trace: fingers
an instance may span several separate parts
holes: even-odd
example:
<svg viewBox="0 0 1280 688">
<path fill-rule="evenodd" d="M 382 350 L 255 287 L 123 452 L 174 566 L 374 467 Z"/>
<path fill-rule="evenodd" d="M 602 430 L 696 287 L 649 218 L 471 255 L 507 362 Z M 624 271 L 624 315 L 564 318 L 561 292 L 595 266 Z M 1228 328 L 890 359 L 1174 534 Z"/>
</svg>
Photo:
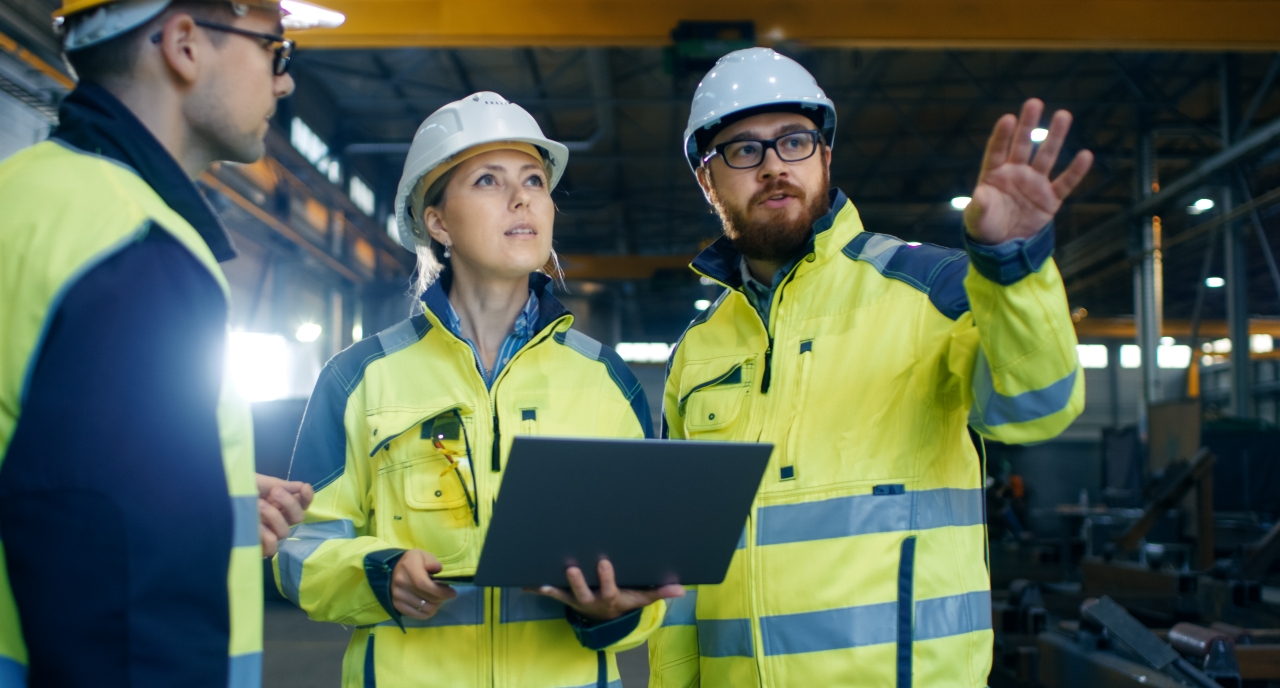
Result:
<svg viewBox="0 0 1280 688">
<path fill-rule="evenodd" d="M 405 587 L 410 593 L 429 602 L 438 603 L 456 597 L 457 593 L 452 587 L 433 580 L 431 574 L 441 572 L 441 566 L 437 559 L 430 554 L 419 550 L 412 550 L 404 554 L 396 569 L 396 574 L 400 573 L 403 565 Z M 393 586 L 396 581 L 393 575 Z"/>
<path fill-rule="evenodd" d="M 988 142 L 979 176 L 979 184 L 986 172 L 1002 165 L 1008 160 L 1009 148 L 1013 133 L 1017 125 L 1017 120 L 1012 114 L 1006 114 L 997 120 Z"/>
<path fill-rule="evenodd" d="M 1008 161 L 1015 164 L 1025 164 L 1029 162 L 1034 145 L 1030 137 L 1032 130 L 1038 126 L 1044 107 L 1043 102 L 1036 98 L 1030 98 L 1024 104 L 1015 131 Z"/>
<path fill-rule="evenodd" d="M 613 600 L 617 598 L 619 590 L 616 584 L 615 572 L 611 562 L 607 559 L 603 559 L 598 562 L 597 571 L 599 579 L 600 597 L 606 600 Z"/>
<path fill-rule="evenodd" d="M 1054 115 L 1050 124 L 1047 137 L 1035 154 L 1031 167 L 1041 173 L 1047 175 L 1053 169 L 1072 122 L 1072 117 L 1070 113 L 1064 110 L 1058 110 Z"/>
<path fill-rule="evenodd" d="M 274 489 L 279 488 L 294 496 L 304 511 L 314 498 L 314 490 L 310 484 L 299 481 L 287 481 L 271 476 L 255 473 L 255 480 L 260 498 L 267 498 Z"/>
<path fill-rule="evenodd" d="M 274 533 L 264 525 L 259 523 L 260 540 L 264 559 L 268 559 L 274 556 L 278 551 L 278 545 L 279 541 Z"/>
<path fill-rule="evenodd" d="M 300 486 L 297 490 L 293 492 L 297 498 L 301 506 L 304 510 L 308 508 L 314 499 L 315 495 L 315 491 L 310 484 L 301 482 L 294 482 L 288 484 L 295 484 Z"/>
<path fill-rule="evenodd" d="M 1075 157 L 1069 165 L 1052 184 L 1053 191 L 1059 200 L 1065 199 L 1083 179 L 1089 170 L 1093 162 L 1093 154 L 1087 150 L 1082 150 Z"/>
<path fill-rule="evenodd" d="M 403 588 L 393 588 L 392 595 L 393 607 L 403 615 L 422 620 L 430 619 L 439 609 L 440 603 L 420 597 Z"/>
<path fill-rule="evenodd" d="M 570 566 L 566 571 L 566 577 L 569 583 L 570 589 L 573 593 L 579 605 L 591 605 L 596 601 L 596 597 L 585 581 L 585 577 L 579 568 L 575 566 Z"/>
<path fill-rule="evenodd" d="M 281 514 L 289 525 L 296 525 L 302 522 L 304 517 L 304 508 L 295 495 L 291 493 L 282 486 L 274 486 L 265 499 L 271 505 Z"/>
<path fill-rule="evenodd" d="M 267 501 L 260 498 L 258 503 L 259 509 L 260 525 L 273 533 L 277 540 L 283 540 L 288 537 L 290 530 L 289 524 L 279 510 Z"/>
</svg>

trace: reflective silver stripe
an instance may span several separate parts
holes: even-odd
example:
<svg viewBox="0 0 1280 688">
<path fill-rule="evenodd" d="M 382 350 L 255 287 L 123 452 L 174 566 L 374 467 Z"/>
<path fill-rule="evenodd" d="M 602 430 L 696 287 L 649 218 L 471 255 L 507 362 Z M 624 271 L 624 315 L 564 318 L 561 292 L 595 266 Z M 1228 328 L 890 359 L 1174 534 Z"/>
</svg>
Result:
<svg viewBox="0 0 1280 688">
<path fill-rule="evenodd" d="M 27 667 L 24 665 L 9 657 L 0 656 L 0 688 L 26 688 L 27 684 Z"/>
<path fill-rule="evenodd" d="M 377 334 L 378 339 L 383 351 L 383 356 L 388 355 L 407 347 L 419 341 L 419 337 L 414 325 L 413 319 L 409 318 Z"/>
<path fill-rule="evenodd" d="M 684 597 L 667 600 L 667 610 L 663 620 L 662 626 L 696 625 L 696 612 L 697 590 L 687 590 Z"/>
<path fill-rule="evenodd" d="M 966 594 L 918 601 L 916 605 L 916 616 L 914 637 L 916 641 L 921 641 L 957 635 L 992 628 L 992 616 L 991 596 L 989 591 L 977 591 Z"/>
<path fill-rule="evenodd" d="M 857 259 L 873 264 L 879 273 L 884 273 L 890 260 L 905 243 L 896 238 L 884 235 L 874 235 L 864 245 Z"/>
<path fill-rule="evenodd" d="M 897 601 L 885 603 L 795 614 L 761 617 L 761 626 L 765 656 L 789 654 L 858 647 L 895 642 L 897 638 Z"/>
<path fill-rule="evenodd" d="M 480 625 L 485 621 L 485 601 L 484 588 L 471 585 L 453 585 L 458 596 L 441 604 L 436 614 L 425 621 L 405 616 L 401 619 L 405 628 L 429 628 L 453 626 Z M 388 620 L 377 624 L 381 626 L 398 626 L 394 620 Z"/>
<path fill-rule="evenodd" d="M 521 588 L 502 588 L 501 593 L 500 623 L 510 623 L 552 620 L 566 620 L 565 605 L 556 600 L 540 594 L 524 592 Z"/>
<path fill-rule="evenodd" d="M 745 525 L 740 537 L 740 538 L 737 544 L 736 549 L 745 549 L 746 545 L 746 537 L 747 531 Z"/>
<path fill-rule="evenodd" d="M 758 510 L 757 545 L 763 546 L 889 532 L 930 529 L 948 526 L 965 526 L 980 525 L 983 521 L 983 495 L 980 489 L 943 488 L 884 495 L 864 494 L 811 502 L 763 507 Z"/>
<path fill-rule="evenodd" d="M 280 543 L 277 557 L 282 591 L 286 598 L 300 606 L 299 597 L 304 562 L 318 548 L 327 541 L 338 539 L 354 539 L 356 535 L 352 521 L 344 519 L 332 521 L 305 523 L 293 528 L 290 538 Z"/>
<path fill-rule="evenodd" d="M 897 641 L 897 601 L 798 614 L 763 617 L 760 622 L 765 656 L 806 653 L 892 643 Z M 960 595 L 916 601 L 913 639 L 917 642 L 991 629 L 991 599 L 989 591 L 977 591 Z"/>
<path fill-rule="evenodd" d="M 255 495 L 231 496 L 233 519 L 233 547 L 254 546 L 260 545 L 259 534 L 259 524 L 258 497 Z"/>
<path fill-rule="evenodd" d="M 697 619 L 699 653 L 704 657 L 753 657 L 752 635 L 750 619 Z"/>
<path fill-rule="evenodd" d="M 262 684 L 262 673 L 263 659 L 261 651 L 246 654 L 231 656 L 229 659 L 228 688 L 259 688 Z"/>
<path fill-rule="evenodd" d="M 1049 416 L 1066 408 L 1071 398 L 1079 368 L 1075 368 L 1065 377 L 1044 388 L 1012 396 L 1002 395 L 995 389 L 989 363 L 984 352 L 980 347 L 975 365 L 973 384 L 975 401 L 970 413 L 970 423 L 977 429 L 981 430 L 1005 424 L 1030 422 Z"/>
<path fill-rule="evenodd" d="M 602 344 L 588 336 L 581 333 L 573 329 L 565 331 L 564 339 L 564 343 L 572 349 L 592 360 L 599 360 Z"/>
</svg>

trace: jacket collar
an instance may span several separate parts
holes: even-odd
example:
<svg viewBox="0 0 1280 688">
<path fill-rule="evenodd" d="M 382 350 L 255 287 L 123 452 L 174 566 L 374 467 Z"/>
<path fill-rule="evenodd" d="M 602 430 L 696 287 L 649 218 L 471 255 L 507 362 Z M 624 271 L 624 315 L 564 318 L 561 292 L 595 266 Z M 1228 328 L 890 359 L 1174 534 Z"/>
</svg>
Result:
<svg viewBox="0 0 1280 688">
<path fill-rule="evenodd" d="M 531 330 L 534 334 L 541 332 L 562 318 L 572 315 L 567 309 L 553 294 L 551 277 L 539 272 L 534 272 L 529 275 L 529 290 L 538 296 L 538 308 L 536 322 Z M 448 294 L 453 278 L 451 270 L 446 268 L 422 295 L 424 310 L 438 323 L 443 324 L 448 322 L 448 315 L 451 305 L 448 300 Z"/>
<path fill-rule="evenodd" d="M 697 256 L 691 264 L 693 269 L 734 289 L 740 289 L 743 284 L 739 266 L 743 257 L 727 236 L 721 236 Z M 817 239 L 833 226 L 838 216 L 848 203 L 848 198 L 840 189 L 834 188 L 829 191 L 830 205 L 828 212 L 813 223 L 811 236 L 802 256 L 815 252 Z"/>
<path fill-rule="evenodd" d="M 198 232 L 220 263 L 235 258 L 236 252 L 229 235 L 207 200 L 174 159 L 133 113 L 107 90 L 95 84 L 79 84 L 63 101 L 59 110 L 59 124 L 50 136 L 82 152 L 103 156 L 130 168 L 154 190 L 168 206 L 180 215 Z"/>
</svg>

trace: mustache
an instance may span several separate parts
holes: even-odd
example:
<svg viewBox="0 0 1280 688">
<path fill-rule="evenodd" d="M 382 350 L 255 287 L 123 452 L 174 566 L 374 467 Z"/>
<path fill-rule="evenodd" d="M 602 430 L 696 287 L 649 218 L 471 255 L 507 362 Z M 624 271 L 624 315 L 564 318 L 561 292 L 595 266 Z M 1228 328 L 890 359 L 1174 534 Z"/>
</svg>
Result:
<svg viewBox="0 0 1280 688">
<path fill-rule="evenodd" d="M 752 196 L 749 202 L 749 206 L 754 206 L 764 202 L 770 197 L 782 193 L 792 196 L 796 198 L 803 203 L 806 198 L 805 190 L 785 177 L 777 177 L 769 181 L 766 187 Z"/>
</svg>

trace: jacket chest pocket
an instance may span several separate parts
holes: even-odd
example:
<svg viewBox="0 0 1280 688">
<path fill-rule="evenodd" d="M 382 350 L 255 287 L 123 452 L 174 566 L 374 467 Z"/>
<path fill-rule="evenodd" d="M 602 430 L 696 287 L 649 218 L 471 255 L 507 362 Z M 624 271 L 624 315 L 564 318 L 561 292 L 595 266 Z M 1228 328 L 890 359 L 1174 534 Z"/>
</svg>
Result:
<svg viewBox="0 0 1280 688">
<path fill-rule="evenodd" d="M 754 357 L 739 358 L 731 357 L 687 365 L 681 376 L 681 388 L 679 402 L 680 410 L 686 432 L 690 438 L 707 439 L 732 439 L 742 424 L 737 422 L 742 415 L 754 375 Z"/>
<path fill-rule="evenodd" d="M 381 449 L 384 453 L 378 473 L 379 478 L 373 501 L 380 536 L 400 547 L 422 549 L 436 556 L 445 567 L 443 574 L 448 575 L 451 564 L 466 563 L 477 534 L 477 497 L 470 443 L 472 417 L 461 409 L 452 409 L 415 423 L 382 444 Z"/>
</svg>

